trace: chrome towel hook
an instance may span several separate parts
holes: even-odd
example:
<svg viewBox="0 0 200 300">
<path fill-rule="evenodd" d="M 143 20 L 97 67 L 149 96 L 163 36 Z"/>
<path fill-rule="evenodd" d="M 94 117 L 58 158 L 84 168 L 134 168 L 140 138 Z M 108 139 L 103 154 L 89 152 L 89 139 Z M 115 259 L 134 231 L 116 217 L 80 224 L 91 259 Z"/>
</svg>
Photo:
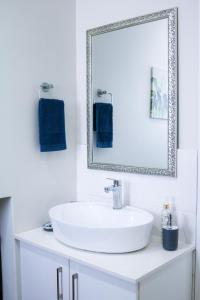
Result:
<svg viewBox="0 0 200 300">
<path fill-rule="evenodd" d="M 111 104 L 113 104 L 113 98 L 112 93 L 105 91 L 107 90 L 97 89 L 97 96 L 100 97 L 104 96 L 105 95 L 109 95 L 111 99 Z"/>
<path fill-rule="evenodd" d="M 45 93 L 49 92 L 50 89 L 54 88 L 54 85 L 50 83 L 44 82 L 40 85 L 40 87 L 43 93 L 44 91 Z"/>
</svg>

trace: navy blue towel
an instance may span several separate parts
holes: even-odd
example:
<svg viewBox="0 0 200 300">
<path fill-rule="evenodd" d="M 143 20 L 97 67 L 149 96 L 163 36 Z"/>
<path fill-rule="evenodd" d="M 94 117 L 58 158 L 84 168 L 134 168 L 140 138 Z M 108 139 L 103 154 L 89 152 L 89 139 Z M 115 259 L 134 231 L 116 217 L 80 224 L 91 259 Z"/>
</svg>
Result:
<svg viewBox="0 0 200 300">
<path fill-rule="evenodd" d="M 57 151 L 66 149 L 65 125 L 64 106 L 64 101 L 60 100 L 52 99 L 45 99 L 43 98 L 39 100 L 39 132 L 40 148 L 41 152 Z"/>
<path fill-rule="evenodd" d="M 96 147 L 101 148 L 112 148 L 113 140 L 113 108 L 112 104 L 108 103 L 95 103 L 93 106 L 93 130 L 96 131 Z"/>
</svg>

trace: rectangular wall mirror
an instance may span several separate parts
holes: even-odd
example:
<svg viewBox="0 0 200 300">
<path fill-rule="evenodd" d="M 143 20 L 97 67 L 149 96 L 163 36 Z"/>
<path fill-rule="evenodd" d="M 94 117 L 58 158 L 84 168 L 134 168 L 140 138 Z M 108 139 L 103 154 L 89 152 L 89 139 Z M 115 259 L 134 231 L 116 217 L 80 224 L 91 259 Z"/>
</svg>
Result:
<svg viewBox="0 0 200 300">
<path fill-rule="evenodd" d="M 87 126 L 88 148 L 88 168 L 155 175 L 176 176 L 177 128 L 177 9 L 173 8 L 159 12 L 99 27 L 87 31 Z"/>
</svg>

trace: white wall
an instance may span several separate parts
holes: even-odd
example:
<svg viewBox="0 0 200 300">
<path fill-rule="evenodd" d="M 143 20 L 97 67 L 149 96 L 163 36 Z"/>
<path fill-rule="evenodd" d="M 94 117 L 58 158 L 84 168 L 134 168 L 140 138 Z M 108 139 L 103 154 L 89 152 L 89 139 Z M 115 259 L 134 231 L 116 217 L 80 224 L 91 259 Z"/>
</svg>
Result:
<svg viewBox="0 0 200 300">
<path fill-rule="evenodd" d="M 199 300 L 200 298 L 200 283 L 199 285 L 200 279 L 200 178 L 199 174 L 200 170 L 200 159 L 198 159 L 198 194 L 197 213 L 197 223 L 196 242 L 196 287 L 195 291 L 196 293 L 196 298 L 194 299 Z M 200 150 L 200 119 L 199 117 L 198 126 L 198 147 Z M 200 117 L 200 103 L 199 105 L 200 98 L 200 86 L 199 84 L 198 95 L 198 113 Z M 198 80 L 200 80 L 200 54 L 198 57 Z M 200 37 L 200 22 L 198 19 L 198 33 Z M 198 39 L 198 53 L 200 49 L 200 39 Z M 200 2 L 198 2 L 199 6 L 198 7 L 198 12 L 200 16 Z"/>
<path fill-rule="evenodd" d="M 126 165 L 132 165 L 142 167 L 167 168 L 168 148 L 167 150 L 168 136 L 168 125 L 167 120 L 154 119 L 150 117 L 151 71 L 152 67 L 162 69 L 166 74 L 166 79 L 168 72 L 168 20 L 164 19 L 120 30 L 110 32 L 105 34 L 97 35 L 92 38 L 92 78 L 93 98 L 95 102 L 110 102 L 109 94 L 99 98 L 97 95 L 97 89 L 105 89 L 113 95 L 113 148 L 96 148 L 95 132 L 94 135 L 94 141 L 93 156 L 94 162 L 110 163 Z M 166 93 L 167 91 L 167 82 L 166 84 Z"/>
<path fill-rule="evenodd" d="M 77 104 L 79 136 L 78 161 L 78 181 L 78 200 L 102 200 L 100 199 L 109 200 L 112 196 L 103 194 L 103 188 L 107 183 L 105 180 L 106 177 L 120 178 L 124 181 L 126 197 L 131 204 L 148 209 L 155 215 L 157 227 L 159 224 L 159 218 L 162 205 L 168 195 L 173 198 L 177 208 L 178 220 L 184 236 L 188 242 L 194 241 L 195 236 L 196 204 L 197 174 L 197 144 L 197 101 L 198 85 L 197 70 L 198 46 L 197 18 L 198 14 L 197 10 L 198 0 L 193 0 L 189 1 L 185 0 L 166 0 L 162 1 L 156 0 L 121 0 L 117 1 L 113 0 L 84 0 L 86 1 L 77 0 L 77 8 L 76 6 L 77 17 Z M 91 28 L 129 18 L 146 14 L 168 8 L 177 7 L 179 8 L 179 98 L 179 133 L 178 170 L 178 178 L 167 178 L 161 177 L 114 173 L 87 169 L 86 154 L 86 62 L 86 30 Z"/>
<path fill-rule="evenodd" d="M 5 300 L 13 300 L 17 298 L 14 255 L 15 257 L 14 233 L 40 226 L 48 219 L 48 209 L 54 205 L 76 199 L 76 165 L 75 108 L 76 90 L 75 63 L 75 2 L 71 0 L 37 0 L 33 1 L 19 0 L 15 1 L 9 0 L 0 2 L 0 64 L 1 68 L 0 135 L 0 198 L 10 196 L 11 200 L 0 207 L 0 214 L 4 216 L 1 223 L 1 236 L 3 237 L 2 252 L 4 263 L 4 292 Z M 68 147 L 67 151 L 47 153 L 40 153 L 38 139 L 38 125 L 37 114 L 39 85 L 45 81 L 55 84 L 54 95 L 65 100 L 67 143 Z"/>
<path fill-rule="evenodd" d="M 0 194 L 11 197 L 14 214 L 14 228 L 17 233 L 43 224 L 48 218 L 48 209 L 54 205 L 75 199 L 76 181 L 75 158 L 75 100 L 76 96 L 75 81 L 75 2 L 71 0 L 39 0 L 31 1 L 21 0 L 15 1 L 0 1 L 0 35 L 1 39 L 0 50 L 1 81 L 0 132 Z M 55 97 L 64 98 L 66 113 L 67 151 L 47 153 L 40 153 L 38 141 L 38 133 L 37 110 L 39 85 L 45 81 L 55 84 Z"/>
</svg>

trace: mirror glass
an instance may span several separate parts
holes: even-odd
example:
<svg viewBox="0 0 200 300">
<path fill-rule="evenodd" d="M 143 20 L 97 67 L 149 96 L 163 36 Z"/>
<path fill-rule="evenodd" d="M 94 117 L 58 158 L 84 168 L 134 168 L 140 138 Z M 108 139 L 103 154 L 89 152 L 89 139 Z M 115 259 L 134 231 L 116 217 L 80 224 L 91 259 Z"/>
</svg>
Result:
<svg viewBox="0 0 200 300">
<path fill-rule="evenodd" d="M 175 176 L 176 169 L 175 153 L 176 149 L 176 60 L 172 63 L 172 58 L 176 59 L 176 41 L 171 39 L 176 37 L 176 33 L 172 29 L 176 23 L 176 8 L 149 15 L 124 21 L 94 29 L 88 31 L 88 156 L 88 167 L 111 170 Z"/>
</svg>

